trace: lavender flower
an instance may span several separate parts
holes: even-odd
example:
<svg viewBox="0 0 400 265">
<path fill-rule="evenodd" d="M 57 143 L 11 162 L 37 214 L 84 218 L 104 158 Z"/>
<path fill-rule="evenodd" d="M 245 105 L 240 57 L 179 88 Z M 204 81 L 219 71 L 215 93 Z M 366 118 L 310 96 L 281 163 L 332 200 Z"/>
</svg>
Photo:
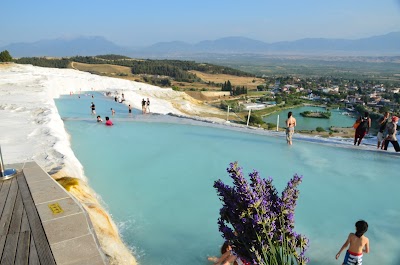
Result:
<svg viewBox="0 0 400 265">
<path fill-rule="evenodd" d="M 298 185 L 301 183 L 302 177 L 295 174 L 288 184 L 279 198 L 276 188 L 272 185 L 272 178 L 262 179 L 257 171 L 255 170 L 249 174 L 250 182 L 243 176 L 242 170 L 235 161 L 228 166 L 227 171 L 233 180 L 233 186 L 226 185 L 221 180 L 215 181 L 214 185 L 220 198 L 222 205 L 218 222 L 219 229 L 225 239 L 230 242 L 235 253 L 241 257 L 256 264 L 278 264 L 289 263 L 296 260 L 297 264 L 305 264 L 309 261 L 305 256 L 305 252 L 308 247 L 308 239 L 294 231 L 294 216 L 296 204 L 299 194 Z"/>
</svg>

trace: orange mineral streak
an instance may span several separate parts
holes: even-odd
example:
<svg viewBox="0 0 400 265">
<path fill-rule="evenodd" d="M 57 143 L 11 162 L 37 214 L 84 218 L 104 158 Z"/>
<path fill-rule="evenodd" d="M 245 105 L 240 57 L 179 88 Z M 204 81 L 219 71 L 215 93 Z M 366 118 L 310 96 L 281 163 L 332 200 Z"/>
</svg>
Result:
<svg viewBox="0 0 400 265">
<path fill-rule="evenodd" d="M 90 189 L 86 182 L 85 182 L 80 179 L 69 177 L 61 177 L 62 172 L 58 172 L 52 176 L 62 186 L 79 201 L 88 213 L 99 241 L 101 248 L 109 260 L 109 264 L 114 265 L 137 265 L 136 259 L 135 259 L 130 251 L 124 244 L 119 235 L 118 228 L 109 215 L 101 205 L 93 190 Z"/>
</svg>

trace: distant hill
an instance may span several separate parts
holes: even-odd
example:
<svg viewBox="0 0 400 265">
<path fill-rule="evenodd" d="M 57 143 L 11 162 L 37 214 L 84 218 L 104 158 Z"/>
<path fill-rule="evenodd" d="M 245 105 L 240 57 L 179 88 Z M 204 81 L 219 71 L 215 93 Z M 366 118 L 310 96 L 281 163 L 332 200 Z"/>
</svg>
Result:
<svg viewBox="0 0 400 265">
<path fill-rule="evenodd" d="M 0 50 L 8 50 L 13 57 L 51 56 L 56 57 L 73 56 L 82 55 L 89 56 L 101 54 L 128 54 L 127 50 L 109 41 L 102 37 L 77 37 L 79 38 L 67 39 L 60 38 L 49 40 L 43 40 L 31 43 L 19 43 L 11 44 L 1 48 Z"/>
<path fill-rule="evenodd" d="M 353 40 L 342 39 L 309 38 L 292 41 L 269 43 L 242 37 L 228 37 L 215 40 L 207 40 L 192 44 L 178 41 L 157 43 L 147 47 L 132 49 L 121 47 L 102 37 L 81 37 L 73 39 L 66 39 L 44 40 L 32 43 L 21 43 L 11 44 L 0 48 L 0 50 L 8 50 L 13 57 L 52 56 L 56 57 L 81 55 L 90 56 L 101 54 L 117 54 L 142 58 L 174 58 L 188 56 L 196 54 L 263 54 L 274 55 L 278 54 L 331 55 L 366 55 L 371 56 L 400 55 L 400 32 L 393 32 L 388 34 Z"/>
<path fill-rule="evenodd" d="M 269 44 L 259 41 L 247 38 L 241 37 L 227 37 L 211 41 L 211 40 L 202 41 L 196 44 L 190 44 L 183 42 L 165 42 L 157 43 L 148 47 L 146 47 L 136 51 L 137 52 L 152 54 L 158 54 L 165 53 L 176 54 L 199 53 L 262 53 L 268 50 Z"/>
<path fill-rule="evenodd" d="M 393 32 L 385 35 L 377 36 L 353 40 L 341 39 L 308 38 L 290 42 L 279 42 L 271 44 L 271 50 L 276 51 L 288 51 L 311 52 L 368 52 L 370 55 L 375 54 L 377 55 L 382 54 L 400 54 L 400 32 Z"/>
<path fill-rule="evenodd" d="M 393 32 L 385 35 L 371 37 L 354 40 L 340 39 L 309 38 L 292 41 L 269 43 L 242 37 L 231 37 L 223 38 L 211 41 L 203 41 L 196 44 L 191 44 L 180 42 L 178 46 L 176 42 L 168 42 L 158 43 L 142 49 L 138 51 L 149 55 L 161 55 L 166 53 L 171 55 L 176 54 L 184 55 L 198 53 L 205 53 L 242 54 L 246 53 L 259 54 L 288 54 L 339 55 L 372 55 L 376 56 L 383 55 L 400 55 L 400 32 Z"/>
</svg>

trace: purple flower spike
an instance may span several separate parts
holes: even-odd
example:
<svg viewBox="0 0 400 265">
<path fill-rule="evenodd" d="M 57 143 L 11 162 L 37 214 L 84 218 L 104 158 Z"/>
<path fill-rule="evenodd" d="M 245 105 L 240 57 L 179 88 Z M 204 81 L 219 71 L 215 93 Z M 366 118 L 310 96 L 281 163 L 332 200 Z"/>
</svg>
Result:
<svg viewBox="0 0 400 265">
<path fill-rule="evenodd" d="M 285 188 L 280 197 L 273 183 L 272 177 L 263 180 L 255 169 L 249 175 L 249 182 L 243 175 L 242 171 L 237 162 L 232 162 L 226 170 L 233 181 L 233 186 L 226 185 L 221 180 L 215 181 L 214 185 L 220 198 L 222 205 L 218 222 L 219 229 L 225 239 L 229 241 L 234 251 L 238 256 L 255 264 L 271 264 L 272 261 L 277 259 L 276 255 L 289 255 L 286 257 L 278 257 L 278 260 L 287 260 L 294 257 L 298 265 L 306 264 L 308 260 L 305 255 L 309 242 L 305 236 L 298 234 L 294 231 L 295 213 L 295 209 L 299 193 L 298 187 L 302 180 L 302 176 L 294 175 Z M 275 251 L 286 247 L 285 251 Z"/>
</svg>

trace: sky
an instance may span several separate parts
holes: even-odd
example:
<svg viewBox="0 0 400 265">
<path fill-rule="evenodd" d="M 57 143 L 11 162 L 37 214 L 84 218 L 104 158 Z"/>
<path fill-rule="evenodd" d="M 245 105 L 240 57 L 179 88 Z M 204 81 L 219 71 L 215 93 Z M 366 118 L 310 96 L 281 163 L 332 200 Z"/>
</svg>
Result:
<svg viewBox="0 0 400 265">
<path fill-rule="evenodd" d="M 111 0 L 71 0 L 65 1 L 43 0 L 33 1 L 11 0 L 2 0 L 0 22 L 0 46 L 21 42 L 33 42 L 46 39 L 71 38 L 82 36 L 101 36 L 121 46 L 134 47 L 147 46 L 158 42 L 179 41 L 194 43 L 204 40 L 213 40 L 224 37 L 239 36 L 267 42 L 288 41 L 306 38 L 335 38 L 356 39 L 400 31 L 400 0 L 238 0 Z"/>
</svg>

